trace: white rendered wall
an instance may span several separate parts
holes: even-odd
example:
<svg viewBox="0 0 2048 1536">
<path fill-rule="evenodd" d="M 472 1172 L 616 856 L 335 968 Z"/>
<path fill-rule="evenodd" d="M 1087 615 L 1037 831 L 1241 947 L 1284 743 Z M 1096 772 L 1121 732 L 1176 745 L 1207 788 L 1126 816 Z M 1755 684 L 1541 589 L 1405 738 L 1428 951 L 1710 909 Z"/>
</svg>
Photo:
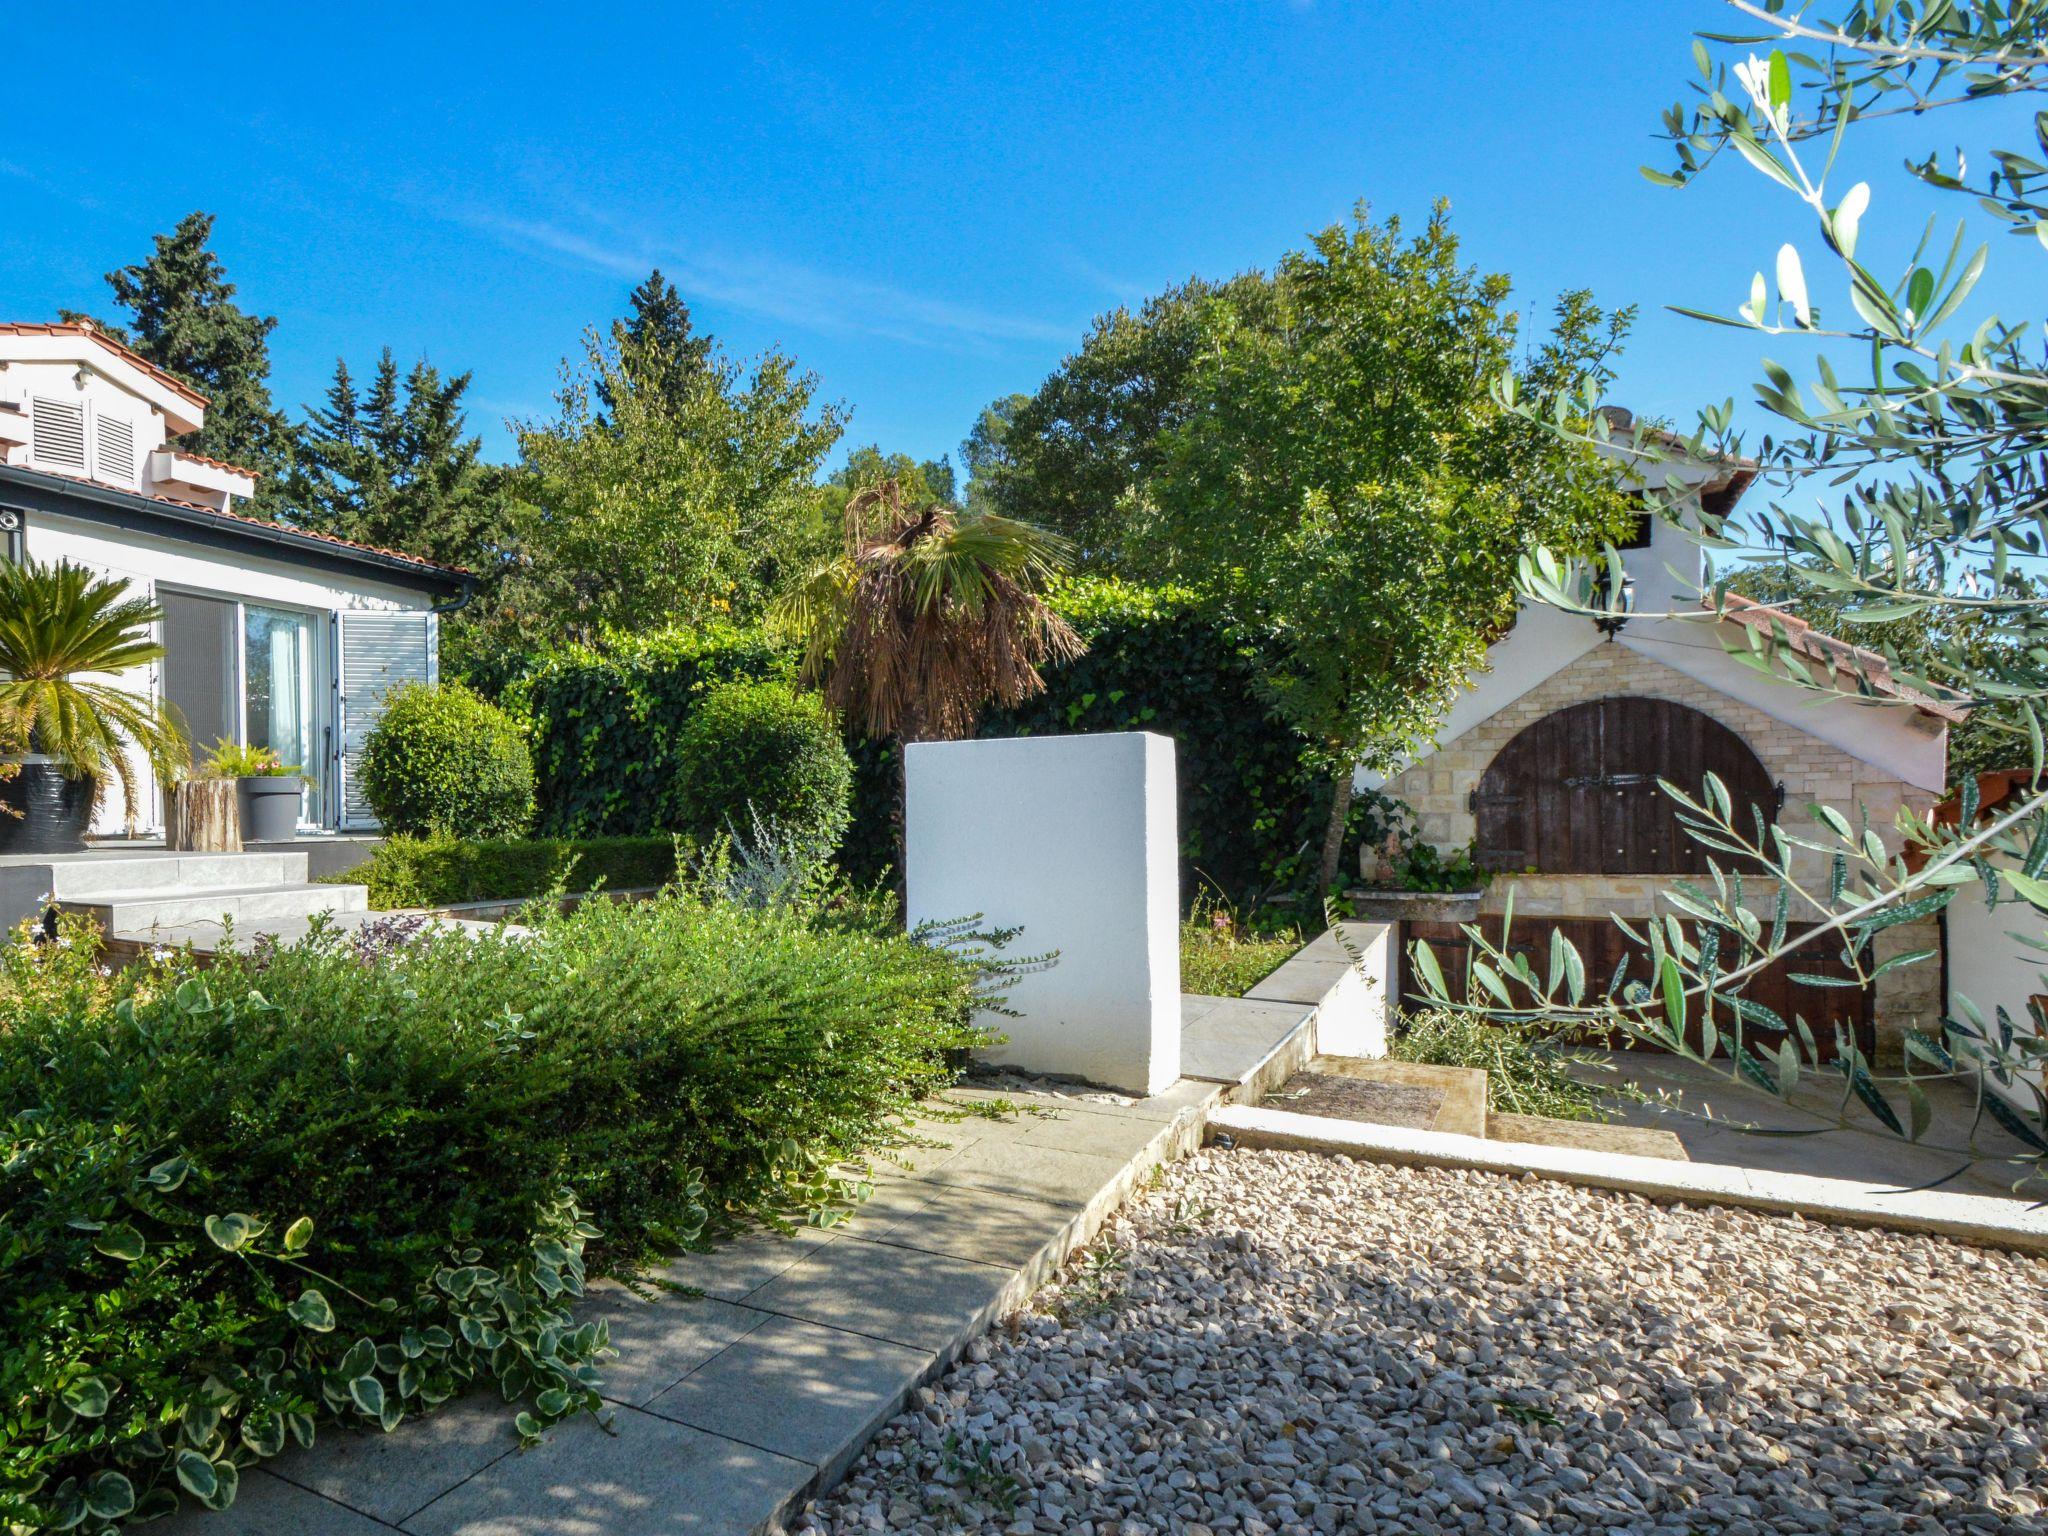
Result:
<svg viewBox="0 0 2048 1536">
<path fill-rule="evenodd" d="M 332 722 L 334 660 L 327 616 L 342 611 L 415 611 L 432 606 L 427 594 L 299 564 L 291 560 L 210 548 L 190 542 L 37 512 L 27 519 L 26 552 L 39 563 L 71 562 L 128 584 L 131 595 L 152 599 L 160 588 L 186 589 L 312 614 L 313 739 L 317 745 Z M 161 801 L 147 765 L 135 759 L 142 785 L 138 832 L 161 826 Z M 127 831 L 119 789 L 109 787 L 96 814 L 92 831 L 99 836 Z M 106 679 L 155 698 L 161 698 L 161 670 L 155 665 Z M 323 781 L 331 770 L 321 764 Z"/>
<path fill-rule="evenodd" d="M 1019 956 L 1059 951 L 1056 965 L 1018 979 L 1006 1001 L 1019 1017 L 992 1016 L 985 1021 L 1009 1038 L 987 1054 L 996 1061 L 1032 1071 L 1071 1076 L 1139 1095 L 1160 1091 L 1180 1077 L 1179 893 L 1174 743 L 1151 732 L 912 744 L 906 751 L 906 913 L 911 924 L 981 915 L 990 926 L 1023 928 L 1008 953 Z"/>
<path fill-rule="evenodd" d="M 1957 1000 L 1966 997 L 1988 1024 L 1995 1027 L 1996 1009 L 2004 1007 L 2017 1033 L 2029 1033 L 2033 1027 L 2027 1005 L 2030 996 L 2048 991 L 2048 956 L 2024 948 L 2013 934 L 2039 941 L 2048 936 L 2048 917 L 2006 892 L 1997 907 L 1986 907 L 1981 884 L 1961 888 L 1944 913 L 1948 944 L 1949 1014 L 1959 1021 L 1967 1018 Z M 2038 1085 L 2042 1074 L 2031 1075 Z M 2007 1090 L 2017 1101 L 2017 1091 Z"/>
</svg>

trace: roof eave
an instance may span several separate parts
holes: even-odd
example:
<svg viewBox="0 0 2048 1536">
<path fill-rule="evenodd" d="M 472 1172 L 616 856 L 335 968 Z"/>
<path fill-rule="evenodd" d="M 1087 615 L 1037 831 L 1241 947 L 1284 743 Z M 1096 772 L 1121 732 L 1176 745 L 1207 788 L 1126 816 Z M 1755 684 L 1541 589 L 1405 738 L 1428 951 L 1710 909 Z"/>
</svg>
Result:
<svg viewBox="0 0 2048 1536">
<path fill-rule="evenodd" d="M 472 590 L 477 582 L 474 573 L 416 562 L 405 557 L 329 541 L 280 524 L 253 521 L 200 508 L 162 501 L 130 491 L 52 476 L 31 469 L 0 465 L 0 498 L 24 506 L 25 510 L 60 516 L 99 515 L 142 531 L 181 531 L 229 547 L 259 547 L 329 569 L 361 574 L 373 572 L 388 583 L 453 598 Z"/>
</svg>

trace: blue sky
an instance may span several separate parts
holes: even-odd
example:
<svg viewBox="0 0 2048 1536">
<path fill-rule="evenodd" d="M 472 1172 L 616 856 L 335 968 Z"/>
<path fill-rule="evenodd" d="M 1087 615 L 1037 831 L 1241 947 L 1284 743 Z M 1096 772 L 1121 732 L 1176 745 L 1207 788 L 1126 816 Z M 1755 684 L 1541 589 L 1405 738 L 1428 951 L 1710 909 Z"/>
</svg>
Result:
<svg viewBox="0 0 2048 1536">
<path fill-rule="evenodd" d="M 1716 4 L 1344 3 L 1326 0 L 1095 4 L 607 7 L 194 8 L 168 33 L 159 8 L 38 8 L 9 22 L 12 70 L 10 120 L 43 127 L 0 140 L 0 318 L 50 318 L 59 307 L 104 307 L 102 276 L 194 207 L 218 214 L 217 247 L 248 306 L 276 315 L 274 393 L 290 408 L 319 397 L 337 354 L 364 365 L 381 346 L 474 373 L 473 420 L 494 455 L 508 451 L 502 418 L 540 414 L 581 328 L 619 313 L 632 282 L 657 263 L 680 283 L 704 325 L 740 356 L 774 344 L 792 353 L 854 412 L 849 439 L 924 456 L 952 450 L 987 400 L 1037 383 L 1079 340 L 1091 315 L 1185 277 L 1261 267 L 1360 200 L 1414 217 L 1445 195 L 1473 260 L 1515 277 L 1519 303 L 1541 309 L 1570 285 L 1645 308 L 1617 397 L 1689 424 L 1698 402 L 1746 392 L 1758 345 L 1660 312 L 1666 302 L 1732 309 L 1786 237 L 1819 251 L 1791 201 L 1733 164 L 1682 194 L 1652 188 L 1636 166 L 1662 157 L 1649 137 L 1688 77 L 1690 28 L 1729 25 Z M 1897 208 L 1896 154 L 1885 148 L 1869 230 Z"/>
</svg>

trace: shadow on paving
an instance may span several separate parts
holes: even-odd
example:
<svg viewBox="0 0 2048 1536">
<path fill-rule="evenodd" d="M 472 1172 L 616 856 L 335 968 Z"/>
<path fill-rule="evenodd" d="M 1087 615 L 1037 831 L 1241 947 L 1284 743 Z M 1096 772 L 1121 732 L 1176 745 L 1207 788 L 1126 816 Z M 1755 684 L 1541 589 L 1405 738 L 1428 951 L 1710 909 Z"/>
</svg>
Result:
<svg viewBox="0 0 2048 1536">
<path fill-rule="evenodd" d="M 1614 1123 L 1670 1130 L 1678 1136 L 1693 1161 L 1854 1180 L 1881 1189 L 1906 1189 L 1926 1184 L 1960 1168 L 1963 1158 L 1930 1145 L 1915 1145 L 1888 1132 L 1853 1100 L 1847 1112 L 1850 1124 L 1808 1135 L 1760 1135 L 1737 1128 L 1741 1122 L 1772 1130 L 1809 1131 L 1834 1119 L 1843 1091 L 1841 1080 L 1823 1070 L 1804 1077 L 1790 1104 L 1732 1082 L 1717 1069 L 1676 1057 L 1634 1051 L 1588 1052 L 1611 1069 L 1583 1074 L 1596 1085 L 1634 1084 L 1650 1095 L 1676 1095 L 1681 1109 L 1617 1101 L 1607 1106 Z M 2025 1146 L 1985 1116 L 1976 1126 L 1976 1141 L 1985 1158 L 1939 1186 L 1947 1192 L 2048 1200 L 2048 1184 L 2038 1181 L 2016 1192 L 2013 1185 L 2024 1170 L 2004 1160 L 2027 1155 Z M 1953 1080 L 1929 1080 L 1925 1086 L 1935 1115 L 1926 1142 L 1961 1145 L 1967 1142 L 1975 1110 L 1974 1090 Z"/>
</svg>

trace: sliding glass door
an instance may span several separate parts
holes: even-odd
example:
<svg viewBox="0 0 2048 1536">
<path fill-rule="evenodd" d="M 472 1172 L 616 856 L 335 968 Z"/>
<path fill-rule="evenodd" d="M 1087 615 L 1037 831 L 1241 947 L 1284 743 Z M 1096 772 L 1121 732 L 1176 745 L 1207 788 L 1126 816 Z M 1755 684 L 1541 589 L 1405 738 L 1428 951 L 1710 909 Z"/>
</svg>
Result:
<svg viewBox="0 0 2048 1536">
<path fill-rule="evenodd" d="M 316 750 L 319 694 L 315 690 L 317 631 L 311 614 L 211 595 L 159 589 L 156 597 L 163 610 L 164 697 L 177 709 L 191 737 L 195 762 L 203 762 L 219 741 L 269 749 L 314 782 L 302 806 L 302 820 L 318 820 L 319 783 L 324 765 Z"/>
<path fill-rule="evenodd" d="M 310 618 L 302 613 L 253 605 L 242 606 L 243 656 L 243 719 L 246 745 L 271 749 L 286 764 L 301 770 L 309 779 L 318 779 L 312 736 L 313 691 L 311 659 L 313 636 Z"/>
</svg>

